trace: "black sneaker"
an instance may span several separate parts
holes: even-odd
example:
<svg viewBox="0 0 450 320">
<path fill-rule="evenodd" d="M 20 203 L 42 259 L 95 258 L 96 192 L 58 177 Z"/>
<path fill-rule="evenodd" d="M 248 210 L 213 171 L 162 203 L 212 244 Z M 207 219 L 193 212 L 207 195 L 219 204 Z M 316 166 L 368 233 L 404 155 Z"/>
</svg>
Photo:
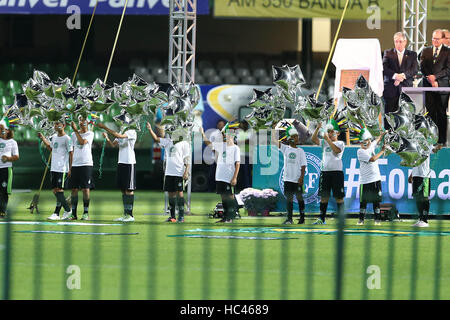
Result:
<svg viewBox="0 0 450 320">
<path fill-rule="evenodd" d="M 303 217 L 301 217 L 298 221 L 297 225 L 298 224 L 304 224 L 305 222 L 305 218 Z"/>
<path fill-rule="evenodd" d="M 226 219 L 222 218 L 224 219 L 222 219 L 218 221 L 215 222 L 217 223 L 222 223 L 226 222 Z"/>
</svg>

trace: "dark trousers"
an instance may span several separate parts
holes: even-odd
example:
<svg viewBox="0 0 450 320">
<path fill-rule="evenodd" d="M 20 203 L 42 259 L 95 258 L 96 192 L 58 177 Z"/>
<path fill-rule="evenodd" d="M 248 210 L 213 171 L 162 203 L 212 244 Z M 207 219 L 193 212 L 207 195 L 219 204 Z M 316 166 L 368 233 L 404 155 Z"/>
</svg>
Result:
<svg viewBox="0 0 450 320">
<path fill-rule="evenodd" d="M 250 164 L 250 160 L 248 156 L 245 156 L 245 160 L 241 162 L 238 177 L 238 186 L 239 190 L 242 190 L 246 188 L 252 187 L 252 165 Z"/>
<path fill-rule="evenodd" d="M 209 171 L 208 184 L 208 192 L 215 192 L 216 190 L 216 182 L 215 178 L 216 168 L 216 164 L 214 161 L 214 163 L 208 166 Z"/>
<path fill-rule="evenodd" d="M 439 133 L 439 138 L 438 143 L 445 144 L 447 139 L 446 134 L 447 136 L 447 118 L 446 111 L 448 104 L 449 94 L 443 94 L 431 92 L 427 92 L 425 98 L 426 104 L 426 108 L 430 117 L 437 126 Z"/>
</svg>

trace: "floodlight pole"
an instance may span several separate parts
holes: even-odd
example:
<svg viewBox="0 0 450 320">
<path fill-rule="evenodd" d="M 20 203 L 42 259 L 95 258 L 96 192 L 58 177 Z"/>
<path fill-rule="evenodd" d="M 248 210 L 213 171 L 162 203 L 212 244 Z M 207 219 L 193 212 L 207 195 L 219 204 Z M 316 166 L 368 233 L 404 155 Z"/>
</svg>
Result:
<svg viewBox="0 0 450 320">
<path fill-rule="evenodd" d="M 168 79 L 169 83 L 176 83 L 186 88 L 189 83 L 195 83 L 195 58 L 196 36 L 196 28 L 197 0 L 170 0 L 169 13 L 169 48 L 168 71 Z M 187 213 L 191 213 L 192 166 L 192 157 L 190 157 L 189 172 L 189 178 L 187 188 Z"/>
<path fill-rule="evenodd" d="M 405 34 L 407 38 L 408 42 L 408 48 L 414 51 L 418 54 L 423 50 L 426 44 L 427 18 L 427 0 L 402 0 L 402 30 Z"/>
</svg>

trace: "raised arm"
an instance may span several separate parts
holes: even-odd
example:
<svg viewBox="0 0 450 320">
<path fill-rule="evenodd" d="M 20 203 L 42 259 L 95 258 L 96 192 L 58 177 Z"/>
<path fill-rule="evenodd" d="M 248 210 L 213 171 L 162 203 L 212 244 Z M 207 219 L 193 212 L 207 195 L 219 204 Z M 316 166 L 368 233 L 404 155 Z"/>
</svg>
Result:
<svg viewBox="0 0 450 320">
<path fill-rule="evenodd" d="M 200 127 L 200 132 L 202 135 L 203 140 L 206 145 L 208 146 L 212 144 L 213 143 L 209 140 L 208 139 L 205 134 L 204 131 L 203 127 Z"/>
<path fill-rule="evenodd" d="M 322 124 L 320 121 L 314 132 L 311 138 L 312 142 L 317 145 L 320 145 L 320 141 L 318 137 L 318 134 L 320 129 L 322 125 Z"/>
<path fill-rule="evenodd" d="M 274 144 L 277 148 L 280 148 L 279 134 L 277 134 L 277 130 L 273 130 L 272 128 L 271 140 L 273 145 Z"/>
<path fill-rule="evenodd" d="M 380 135 L 376 138 L 376 139 L 375 141 L 377 146 L 379 143 L 387 132 L 388 131 L 382 131 Z"/>
<path fill-rule="evenodd" d="M 160 141 L 160 139 L 155 133 L 152 129 L 151 125 L 148 121 L 146 125 L 153 139 L 156 143 L 159 143 Z"/>
<path fill-rule="evenodd" d="M 107 142 L 111 147 L 115 147 L 119 144 L 118 143 L 117 141 L 112 142 L 109 138 L 107 133 L 105 132 L 104 131 L 103 135 Z"/>
<path fill-rule="evenodd" d="M 88 143 L 88 141 L 87 140 L 82 138 L 75 123 L 75 122 L 72 121 L 71 124 L 71 126 L 77 138 L 79 145 L 83 145 Z"/>
<path fill-rule="evenodd" d="M 112 135 L 116 138 L 120 139 L 127 138 L 127 135 L 123 134 L 121 134 L 109 128 L 104 124 L 100 122 L 99 122 L 97 126 L 102 129 L 106 131 L 108 133 Z"/>
<path fill-rule="evenodd" d="M 385 150 L 385 146 L 383 146 L 380 151 L 380 152 L 373 156 L 368 160 L 371 162 L 375 162 L 377 160 L 384 154 Z"/>
<path fill-rule="evenodd" d="M 42 141 L 46 147 L 49 151 L 52 151 L 51 145 L 50 143 L 42 133 L 38 132 L 38 136 Z"/>
<path fill-rule="evenodd" d="M 338 154 L 342 152 L 343 151 L 332 142 L 327 133 L 326 135 L 325 133 L 324 138 L 325 140 L 329 145 L 333 152 L 333 153 Z"/>
</svg>

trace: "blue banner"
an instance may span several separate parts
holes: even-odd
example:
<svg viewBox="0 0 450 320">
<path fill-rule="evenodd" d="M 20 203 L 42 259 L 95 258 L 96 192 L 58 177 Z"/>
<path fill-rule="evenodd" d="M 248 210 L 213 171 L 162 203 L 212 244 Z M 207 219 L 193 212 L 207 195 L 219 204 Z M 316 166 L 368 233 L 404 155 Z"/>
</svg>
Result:
<svg viewBox="0 0 450 320">
<path fill-rule="evenodd" d="M 97 0 L 0 0 L 0 14 L 72 14 L 76 13 L 85 14 L 91 14 L 95 6 Z M 169 15 L 169 0 L 128 0 L 126 15 Z M 96 10 L 96 14 L 105 15 L 121 15 L 125 4 L 125 0 L 99 0 L 98 5 Z M 204 15 L 209 14 L 209 0 L 197 0 L 197 14 Z"/>
<path fill-rule="evenodd" d="M 412 169 L 400 166 L 401 158 L 393 153 L 386 158 L 382 158 L 378 160 L 382 181 L 383 203 L 394 203 L 400 213 L 416 213 L 416 205 L 412 195 L 412 185 L 407 182 Z M 259 146 L 255 151 L 254 159 L 258 159 L 257 164 L 253 164 L 253 187 L 258 189 L 271 188 L 279 192 L 276 211 L 284 212 L 286 210 L 282 179 L 283 163 L 283 157 L 276 147 Z M 432 154 L 430 164 L 431 170 L 431 191 L 430 195 L 431 203 L 430 213 L 441 214 L 450 212 L 450 185 L 450 170 L 446 159 L 450 159 L 450 149 L 446 148 L 439 151 L 436 155 Z M 320 147 L 313 147 L 303 146 L 308 164 L 304 181 L 305 189 L 304 199 L 306 206 L 306 212 L 319 212 L 319 199 L 318 192 L 322 152 Z M 343 157 L 345 184 L 345 207 L 347 212 L 359 212 L 359 162 L 357 158 L 357 151 L 359 147 L 346 147 Z M 334 199 L 330 199 L 328 211 L 337 209 Z M 296 211 L 299 208 L 295 202 Z M 371 209 L 371 204 L 367 209 Z"/>
</svg>

